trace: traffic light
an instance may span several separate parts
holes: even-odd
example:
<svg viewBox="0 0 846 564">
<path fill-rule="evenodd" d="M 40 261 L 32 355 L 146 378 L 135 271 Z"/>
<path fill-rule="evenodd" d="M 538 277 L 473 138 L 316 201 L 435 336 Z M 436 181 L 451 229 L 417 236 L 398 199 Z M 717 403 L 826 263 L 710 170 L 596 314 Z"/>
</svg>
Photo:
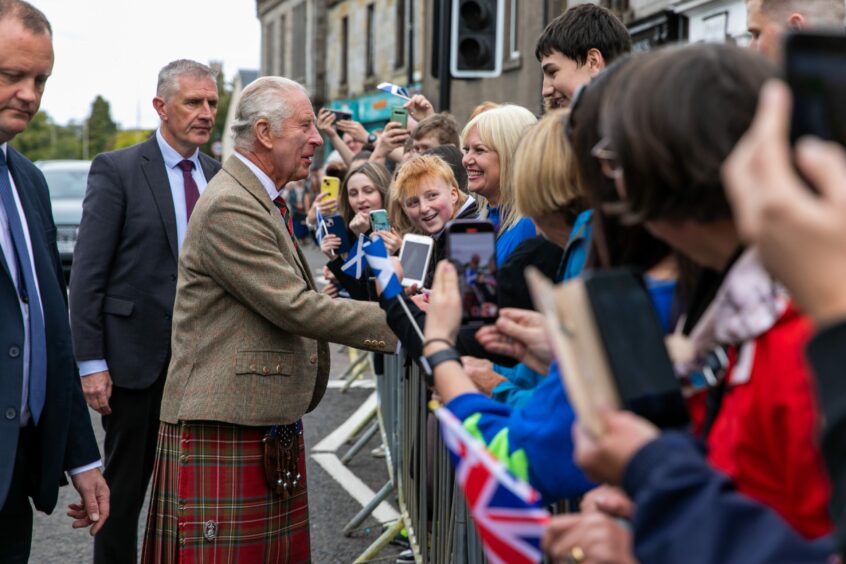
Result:
<svg viewBox="0 0 846 564">
<path fill-rule="evenodd" d="M 503 53 L 504 0 L 452 0 L 452 23 L 450 69 L 453 78 L 479 78 L 500 76 Z"/>
</svg>

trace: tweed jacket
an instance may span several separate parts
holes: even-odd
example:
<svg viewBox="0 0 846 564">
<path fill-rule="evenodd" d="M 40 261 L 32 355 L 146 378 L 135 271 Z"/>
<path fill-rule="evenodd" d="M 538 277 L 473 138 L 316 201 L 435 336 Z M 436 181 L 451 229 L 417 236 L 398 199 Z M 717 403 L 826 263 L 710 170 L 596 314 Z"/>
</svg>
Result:
<svg viewBox="0 0 846 564">
<path fill-rule="evenodd" d="M 173 316 L 172 353 L 161 409 L 161 420 L 170 423 L 187 420 L 209 420 L 251 426 L 293 423 L 317 405 L 326 390 L 329 373 L 329 341 L 374 351 L 395 352 L 397 340 L 388 327 L 378 304 L 333 298 L 317 291 L 305 257 L 293 242 L 277 210 L 258 178 L 236 157 L 232 155 L 208 185 L 193 212 L 179 258 L 177 290 Z"/>
</svg>

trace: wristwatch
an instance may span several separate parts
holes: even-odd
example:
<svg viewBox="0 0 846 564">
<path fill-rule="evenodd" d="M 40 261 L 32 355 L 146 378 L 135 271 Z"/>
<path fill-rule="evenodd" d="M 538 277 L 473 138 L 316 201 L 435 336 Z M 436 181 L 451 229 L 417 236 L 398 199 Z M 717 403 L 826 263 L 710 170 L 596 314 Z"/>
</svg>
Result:
<svg viewBox="0 0 846 564">
<path fill-rule="evenodd" d="M 371 144 L 375 144 L 378 138 L 377 137 L 374 133 L 370 133 L 366 139 L 366 142 Z"/>
<path fill-rule="evenodd" d="M 423 368 L 427 385 L 433 388 L 434 384 L 434 369 L 439 365 L 445 362 L 452 361 L 457 361 L 461 365 L 461 357 L 455 348 L 447 348 L 438 351 L 430 355 L 421 356 L 420 360 Z"/>
</svg>

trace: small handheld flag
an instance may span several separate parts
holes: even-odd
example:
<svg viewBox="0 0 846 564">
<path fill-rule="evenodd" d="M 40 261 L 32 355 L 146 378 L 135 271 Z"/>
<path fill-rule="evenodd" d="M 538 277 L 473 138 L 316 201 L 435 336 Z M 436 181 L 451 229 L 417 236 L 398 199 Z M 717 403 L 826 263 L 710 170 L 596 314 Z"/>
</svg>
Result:
<svg viewBox="0 0 846 564">
<path fill-rule="evenodd" d="M 490 562 L 522 564 L 540 563 L 544 556 L 539 544 L 550 517 L 548 511 L 542 507 L 539 494 L 528 484 L 511 475 L 502 463 L 493 457 L 482 444 L 469 433 L 451 411 L 432 402 L 431 406 L 440 424 L 441 433 L 455 466 L 455 476 L 464 493 L 475 524 L 481 536 L 487 558 Z"/>
<path fill-rule="evenodd" d="M 403 293 L 403 289 L 389 257 L 387 249 L 381 237 L 375 236 L 370 243 L 364 246 L 364 252 L 366 255 L 368 265 L 375 275 L 378 283 L 382 290 L 382 296 L 386 299 L 391 299 Z"/>
<path fill-rule="evenodd" d="M 325 236 L 329 234 L 328 227 L 324 218 L 321 213 L 319 208 L 316 208 L 317 229 L 315 234 L 318 244 L 320 244 Z"/>
<path fill-rule="evenodd" d="M 371 245 L 362 233 L 353 245 L 348 255 L 348 260 L 341 266 L 344 273 L 356 279 L 361 278 L 364 273 L 365 247 Z"/>
<path fill-rule="evenodd" d="M 406 100 L 410 100 L 409 94 L 405 88 L 388 82 L 383 82 L 377 85 L 377 89 L 378 89 L 392 95 L 402 98 Z"/>
</svg>

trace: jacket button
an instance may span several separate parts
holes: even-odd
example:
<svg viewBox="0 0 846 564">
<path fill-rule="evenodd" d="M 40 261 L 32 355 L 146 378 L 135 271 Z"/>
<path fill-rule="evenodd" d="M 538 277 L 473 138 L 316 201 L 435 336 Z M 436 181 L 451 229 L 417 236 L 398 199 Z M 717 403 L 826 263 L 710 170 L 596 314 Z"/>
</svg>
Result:
<svg viewBox="0 0 846 564">
<path fill-rule="evenodd" d="M 256 370 L 256 366 L 255 364 L 251 364 L 249 368 L 249 369 L 251 372 L 255 372 Z"/>
<path fill-rule="evenodd" d="M 309 358 L 309 362 L 312 364 L 316 364 L 317 362 L 317 355 L 313 353 L 314 354 L 311 354 Z"/>
<path fill-rule="evenodd" d="M 5 416 L 7 420 L 13 420 L 17 417 L 17 413 L 16 409 L 12 407 L 8 407 L 5 411 Z"/>
<path fill-rule="evenodd" d="M 384 347 L 386 346 L 386 342 L 384 341 L 379 341 L 378 346 L 380 347 Z"/>
<path fill-rule="evenodd" d="M 176 281 L 177 279 L 177 275 L 173 274 L 170 277 L 172 281 Z"/>
<path fill-rule="evenodd" d="M 364 345 L 367 346 L 372 346 L 373 343 L 372 342 L 370 339 L 365 339 L 364 341 Z"/>
<path fill-rule="evenodd" d="M 11 358 L 16 358 L 20 356 L 20 348 L 14 345 L 9 348 L 8 353 Z"/>
<path fill-rule="evenodd" d="M 263 373 L 264 375 L 268 375 L 269 374 L 269 370 L 267 366 L 264 366 L 263 369 Z"/>
</svg>

